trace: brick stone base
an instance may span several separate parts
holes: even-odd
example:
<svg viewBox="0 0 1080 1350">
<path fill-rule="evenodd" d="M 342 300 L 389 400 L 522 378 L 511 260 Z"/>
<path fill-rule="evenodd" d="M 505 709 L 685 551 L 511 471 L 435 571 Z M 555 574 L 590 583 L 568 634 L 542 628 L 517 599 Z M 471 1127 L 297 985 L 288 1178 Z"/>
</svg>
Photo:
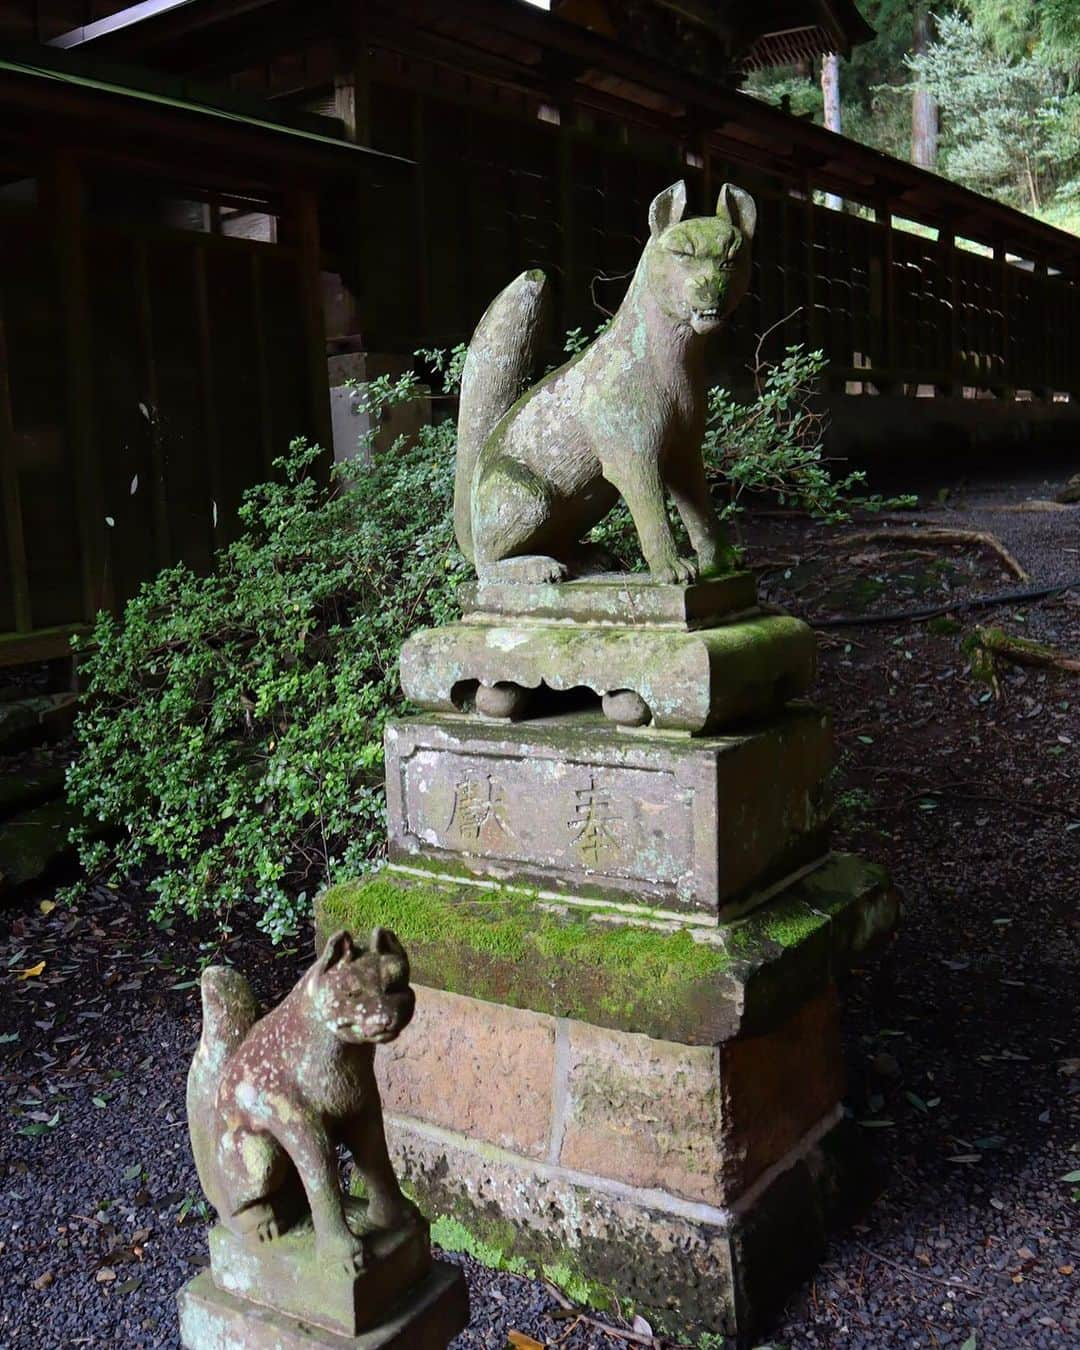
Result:
<svg viewBox="0 0 1080 1350">
<path fill-rule="evenodd" d="M 426 883 L 399 875 L 329 892 L 316 905 L 321 940 L 332 927 L 384 924 L 396 930 L 410 951 L 419 1003 L 412 1027 L 375 1057 L 394 1161 L 425 1212 L 457 1221 L 448 1230 L 476 1248 L 496 1250 L 575 1289 L 630 1302 L 656 1326 L 684 1335 L 707 1331 L 748 1337 L 761 1327 L 823 1253 L 826 1230 L 872 1191 L 857 1129 L 844 1117 L 836 977 L 896 920 L 897 904 L 884 873 L 852 857 L 832 856 L 726 932 L 633 929 L 649 950 L 632 955 L 654 988 L 630 987 L 620 948 L 586 943 L 590 930 L 631 935 L 632 922 L 604 910 L 540 913 L 516 927 L 505 916 L 518 901 L 452 884 L 441 899 Z M 612 962 L 588 981 L 565 940 L 568 930 L 591 959 Z M 699 944 L 719 941 L 724 949 L 702 964 Z M 563 953 L 559 966 L 541 964 L 553 949 Z"/>
</svg>

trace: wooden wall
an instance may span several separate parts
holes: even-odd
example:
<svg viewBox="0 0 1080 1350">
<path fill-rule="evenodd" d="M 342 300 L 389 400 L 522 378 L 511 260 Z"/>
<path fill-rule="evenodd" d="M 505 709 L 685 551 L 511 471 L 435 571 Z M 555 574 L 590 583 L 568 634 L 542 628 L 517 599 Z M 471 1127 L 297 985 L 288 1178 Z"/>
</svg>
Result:
<svg viewBox="0 0 1080 1350">
<path fill-rule="evenodd" d="M 295 435 L 320 431 L 319 386 L 325 399 L 325 359 L 312 382 L 310 288 L 299 234 L 289 244 L 257 241 L 88 213 L 78 168 L 69 162 L 44 166 L 36 205 L 0 207 L 0 372 L 0 606 L 0 662 L 64 650 L 63 630 L 88 621 L 100 606 L 120 604 L 161 567 L 181 560 L 200 570 L 234 533 L 242 490 L 271 475 L 270 464 Z"/>
</svg>

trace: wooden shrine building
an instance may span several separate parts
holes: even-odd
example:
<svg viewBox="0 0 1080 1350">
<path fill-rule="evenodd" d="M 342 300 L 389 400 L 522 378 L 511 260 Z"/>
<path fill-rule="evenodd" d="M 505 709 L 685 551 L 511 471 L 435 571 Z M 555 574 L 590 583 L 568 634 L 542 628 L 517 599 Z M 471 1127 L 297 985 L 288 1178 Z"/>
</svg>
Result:
<svg viewBox="0 0 1080 1350">
<path fill-rule="evenodd" d="M 326 436 L 326 350 L 390 359 L 464 340 L 492 296 L 524 267 L 543 267 L 555 283 L 558 330 L 593 326 L 617 304 L 641 245 L 649 200 L 677 177 L 687 178 L 693 211 L 710 210 L 725 179 L 749 188 L 760 205 L 752 292 L 729 332 L 718 376 L 739 386 L 759 335 L 775 327 L 770 354 L 801 340 L 828 356 L 835 453 L 927 434 L 952 447 L 1037 435 L 1075 435 L 1080 406 L 1080 239 L 739 92 L 746 70 L 849 48 L 869 35 L 851 0 L 552 0 L 550 12 L 517 0 L 247 0 L 3 0 L 0 32 L 75 63 L 68 81 L 22 69 L 3 72 L 6 171 L 0 191 L 0 221 L 35 244 L 37 267 L 0 271 L 10 393 L 0 412 L 6 558 L 27 557 L 22 582 L 0 584 L 0 634 L 80 622 L 100 599 L 123 599 L 137 578 L 175 556 L 204 564 L 240 494 L 297 431 Z M 103 62 L 136 68 L 148 91 L 172 89 L 161 102 L 93 84 Z M 78 105 L 84 146 L 64 154 L 66 109 Z M 121 519 L 132 517 L 143 533 L 122 543 Z M 163 198 L 143 186 L 152 179 L 173 184 Z"/>
</svg>

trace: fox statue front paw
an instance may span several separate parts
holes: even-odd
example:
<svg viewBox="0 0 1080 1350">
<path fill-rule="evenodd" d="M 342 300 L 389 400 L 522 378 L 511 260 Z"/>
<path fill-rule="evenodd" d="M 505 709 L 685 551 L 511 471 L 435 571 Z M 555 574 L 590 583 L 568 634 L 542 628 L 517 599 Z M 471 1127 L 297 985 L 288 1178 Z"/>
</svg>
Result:
<svg viewBox="0 0 1080 1350">
<path fill-rule="evenodd" d="M 363 1268 L 365 1263 L 362 1239 L 348 1231 L 317 1238 L 316 1246 L 319 1263 L 326 1268 L 350 1276 L 358 1274 Z"/>
<path fill-rule="evenodd" d="M 690 584 L 697 579 L 698 570 L 695 561 L 674 556 L 654 565 L 650 563 L 650 575 L 655 582 L 663 583 Z"/>
</svg>

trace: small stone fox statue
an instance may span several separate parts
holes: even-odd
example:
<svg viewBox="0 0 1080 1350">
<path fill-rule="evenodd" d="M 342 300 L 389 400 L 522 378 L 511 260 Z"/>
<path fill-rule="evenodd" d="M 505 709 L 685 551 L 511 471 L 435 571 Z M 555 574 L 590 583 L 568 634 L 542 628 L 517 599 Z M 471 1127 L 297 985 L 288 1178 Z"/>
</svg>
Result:
<svg viewBox="0 0 1080 1350">
<path fill-rule="evenodd" d="M 367 1188 L 369 1223 L 385 1228 L 411 1223 L 416 1213 L 399 1189 L 387 1152 L 373 1062 L 375 1045 L 393 1040 L 409 1022 L 415 1005 L 406 954 L 392 932 L 376 927 L 367 949 L 358 948 L 347 932 L 334 933 L 321 956 L 277 1007 L 260 1019 L 256 1000 L 245 977 L 229 967 L 210 967 L 202 974 L 203 1033 L 188 1076 L 187 1110 L 192 1147 L 202 1188 L 227 1228 L 254 1241 L 271 1241 L 311 1210 L 318 1260 L 353 1274 L 363 1267 L 363 1247 L 346 1221 L 338 1169 L 337 1144 L 345 1143 Z"/>
<path fill-rule="evenodd" d="M 454 517 L 458 543 L 481 577 L 526 582 L 556 581 L 590 568 L 582 537 L 606 515 L 621 494 L 630 510 L 645 559 L 655 580 L 682 583 L 729 565 L 729 552 L 709 494 L 701 453 L 706 414 L 705 341 L 743 297 L 748 285 L 756 208 L 746 191 L 725 184 L 714 217 L 683 219 L 687 189 L 682 181 L 656 196 L 649 210 L 650 235 L 624 300 L 608 328 L 578 355 L 518 397 L 535 355 L 547 284 L 542 272 L 524 272 L 491 302 L 472 337 L 463 371 L 459 412 Z M 697 562 L 679 557 L 666 508 L 665 489 L 669 491 L 689 534 Z"/>
</svg>

